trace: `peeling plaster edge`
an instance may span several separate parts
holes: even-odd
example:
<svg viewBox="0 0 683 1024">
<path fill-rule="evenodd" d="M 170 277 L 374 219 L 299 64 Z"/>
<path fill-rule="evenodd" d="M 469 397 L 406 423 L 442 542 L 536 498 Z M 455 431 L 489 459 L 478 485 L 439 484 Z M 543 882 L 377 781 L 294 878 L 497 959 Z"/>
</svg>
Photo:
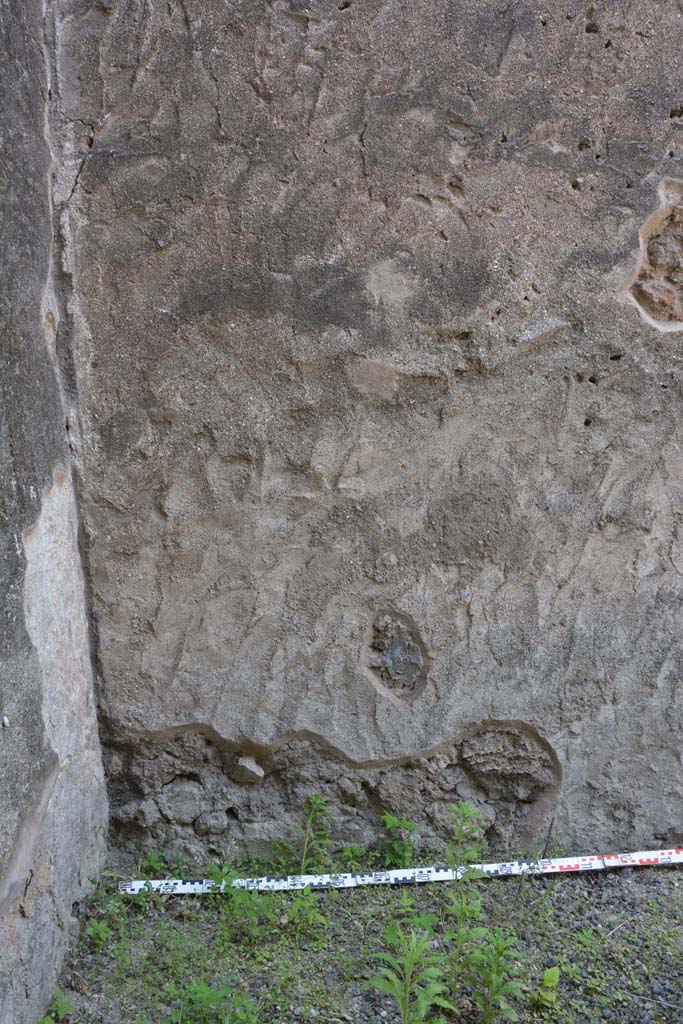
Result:
<svg viewBox="0 0 683 1024">
<path fill-rule="evenodd" d="M 674 209 L 683 199 L 683 180 L 668 177 L 661 179 L 657 190 L 660 206 L 649 215 L 639 229 L 639 255 L 634 268 L 619 291 L 619 295 L 636 308 L 642 319 L 651 327 L 661 333 L 676 333 L 683 332 L 683 321 L 658 321 L 643 308 L 632 293 L 632 288 L 637 282 L 642 271 L 649 266 L 647 249 L 649 240 L 654 232 L 670 215 Z"/>
<path fill-rule="evenodd" d="M 549 756 L 560 781 L 562 776 L 561 766 L 557 754 L 549 741 L 527 722 L 515 719 L 495 719 L 491 718 L 462 724 L 453 737 L 430 746 L 417 748 L 409 754 L 356 760 L 314 730 L 305 729 L 291 731 L 280 735 L 271 744 L 261 744 L 245 738 L 227 740 L 212 725 L 203 723 L 188 723 L 157 730 L 150 730 L 127 728 L 124 741 L 115 732 L 109 735 L 107 741 L 111 748 L 127 748 L 149 743 L 172 742 L 187 735 L 197 735 L 203 737 L 230 756 L 243 755 L 266 758 L 278 753 L 290 743 L 304 741 L 311 743 L 322 753 L 348 767 L 356 769 L 368 769 L 398 767 L 409 765 L 421 759 L 434 757 L 447 752 L 464 741 L 488 730 L 498 732 L 514 729 L 538 744 Z"/>
</svg>

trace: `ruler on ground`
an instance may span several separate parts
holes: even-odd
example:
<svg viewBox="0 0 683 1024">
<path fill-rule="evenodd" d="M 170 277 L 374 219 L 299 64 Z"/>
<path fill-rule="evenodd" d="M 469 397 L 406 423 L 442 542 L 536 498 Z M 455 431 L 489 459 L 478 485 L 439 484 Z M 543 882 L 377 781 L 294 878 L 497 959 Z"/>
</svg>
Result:
<svg viewBox="0 0 683 1024">
<path fill-rule="evenodd" d="M 231 883 L 232 887 L 268 892 L 299 891 L 309 887 L 317 890 L 334 889 L 347 889 L 375 885 L 396 885 L 454 881 L 460 878 L 468 869 L 464 867 L 426 866 L 368 872 L 292 875 L 281 877 L 261 877 L 237 879 Z M 471 865 L 484 877 L 498 877 L 599 871 L 617 868 L 683 864 L 683 848 L 530 860 L 519 860 Z M 208 879 L 177 879 L 133 880 L 119 884 L 119 891 L 124 894 L 136 894 L 142 892 L 203 895 L 224 891 L 226 884 L 218 884 Z"/>
</svg>

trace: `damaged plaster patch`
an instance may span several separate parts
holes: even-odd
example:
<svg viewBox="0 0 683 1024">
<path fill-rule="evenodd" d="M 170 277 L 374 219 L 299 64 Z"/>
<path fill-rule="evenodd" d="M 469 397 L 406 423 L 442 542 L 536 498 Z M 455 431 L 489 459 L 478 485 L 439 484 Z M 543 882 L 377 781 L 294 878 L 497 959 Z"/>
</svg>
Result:
<svg viewBox="0 0 683 1024">
<path fill-rule="evenodd" d="M 557 767 L 548 750 L 543 747 L 537 738 L 533 738 L 511 725 L 494 728 L 487 728 L 464 740 L 461 746 L 461 760 L 467 772 L 486 793 L 488 797 L 511 803 L 519 801 L 530 802 L 537 798 L 546 787 L 559 782 Z"/>
<path fill-rule="evenodd" d="M 367 274 L 367 289 L 377 306 L 381 304 L 391 308 L 400 307 L 414 296 L 418 283 L 413 276 L 405 272 L 397 261 L 389 259 L 381 262 L 372 267 Z"/>
<path fill-rule="evenodd" d="M 381 843 L 385 831 L 381 818 L 384 810 L 417 823 L 420 842 L 430 849 L 451 834 L 450 806 L 462 799 L 476 802 L 491 839 L 501 846 L 539 839 L 554 813 L 561 786 L 561 767 L 553 749 L 528 722 L 492 720 L 477 723 L 446 743 L 402 757 L 356 764 L 312 736 L 286 737 L 277 749 L 261 749 L 257 759 L 243 752 L 237 763 L 250 766 L 253 771 L 237 776 L 234 763 L 239 751 L 214 736 L 184 731 L 173 736 L 145 737 L 108 752 L 116 843 L 130 856 L 138 856 L 141 849 L 165 848 L 171 856 L 182 855 L 196 862 L 244 849 L 267 856 L 272 843 L 281 839 L 311 792 L 323 795 L 330 801 L 334 837 L 365 845 Z"/>
<path fill-rule="evenodd" d="M 366 653 L 366 664 L 376 678 L 396 695 L 410 703 L 422 692 L 425 686 L 429 659 L 424 643 L 414 622 L 404 614 L 392 611 L 383 611 L 375 618 L 369 643 Z"/>
<path fill-rule="evenodd" d="M 636 270 L 627 283 L 628 295 L 646 322 L 660 331 L 670 332 L 683 330 L 683 181 L 664 178 L 659 187 L 660 208 L 645 223 L 640 231 L 640 257 Z"/>
<path fill-rule="evenodd" d="M 555 801 L 562 782 L 562 770 L 555 750 L 529 723 L 513 721 L 492 721 L 481 723 L 464 738 L 460 746 L 460 762 L 474 788 L 477 802 L 483 802 L 496 808 L 498 820 L 496 831 L 499 839 L 508 842 L 512 835 L 504 823 L 519 817 L 520 809 L 525 808 L 523 830 L 527 836 L 537 836 Z"/>
<path fill-rule="evenodd" d="M 398 389 L 398 381 L 401 373 L 399 369 L 385 362 L 364 358 L 356 358 L 347 368 L 347 375 L 352 385 L 363 397 L 383 401 L 392 401 L 396 396 Z"/>
</svg>

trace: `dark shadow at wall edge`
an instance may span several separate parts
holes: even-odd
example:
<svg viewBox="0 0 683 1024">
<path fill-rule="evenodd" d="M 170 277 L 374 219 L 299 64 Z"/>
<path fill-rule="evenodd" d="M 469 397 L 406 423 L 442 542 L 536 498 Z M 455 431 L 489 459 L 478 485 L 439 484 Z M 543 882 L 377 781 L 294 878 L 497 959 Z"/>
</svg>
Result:
<svg viewBox="0 0 683 1024">
<path fill-rule="evenodd" d="M 35 0 L 0 0 L 0 88 L 4 99 L 0 113 L 0 349 L 0 659 L 0 915 L 0 1021 L 4 1024 L 36 1024 L 51 999 L 64 955 L 77 924 L 73 912 L 101 865 L 106 840 L 107 808 L 94 703 L 83 580 L 77 542 L 78 524 L 58 371 L 51 346 L 57 315 L 52 298 L 53 233 L 50 202 L 51 157 L 45 130 L 48 89 L 41 4 Z"/>
</svg>

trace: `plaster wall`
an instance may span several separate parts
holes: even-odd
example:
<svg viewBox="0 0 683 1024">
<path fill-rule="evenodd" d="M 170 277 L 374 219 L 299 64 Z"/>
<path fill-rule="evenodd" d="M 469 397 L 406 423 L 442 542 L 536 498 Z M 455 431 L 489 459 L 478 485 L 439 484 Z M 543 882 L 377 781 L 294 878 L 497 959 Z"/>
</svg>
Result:
<svg viewBox="0 0 683 1024">
<path fill-rule="evenodd" d="M 621 0 L 588 7 L 570 0 L 342 0 L 133 0 L 91 3 L 60 0 L 51 5 L 56 73 L 51 125 L 61 169 L 54 190 L 73 287 L 71 365 L 77 450 L 99 660 L 98 688 L 117 843 L 128 851 L 160 846 L 198 856 L 246 841 L 255 847 L 277 834 L 309 791 L 329 794 L 345 838 L 371 839 L 383 808 L 416 818 L 427 836 L 444 831 L 448 803 L 460 797 L 479 802 L 498 844 L 541 844 L 551 816 L 558 836 L 578 847 L 668 842 L 681 835 L 682 360 L 680 342 L 680 180 L 683 176 L 680 3 Z"/>
</svg>

